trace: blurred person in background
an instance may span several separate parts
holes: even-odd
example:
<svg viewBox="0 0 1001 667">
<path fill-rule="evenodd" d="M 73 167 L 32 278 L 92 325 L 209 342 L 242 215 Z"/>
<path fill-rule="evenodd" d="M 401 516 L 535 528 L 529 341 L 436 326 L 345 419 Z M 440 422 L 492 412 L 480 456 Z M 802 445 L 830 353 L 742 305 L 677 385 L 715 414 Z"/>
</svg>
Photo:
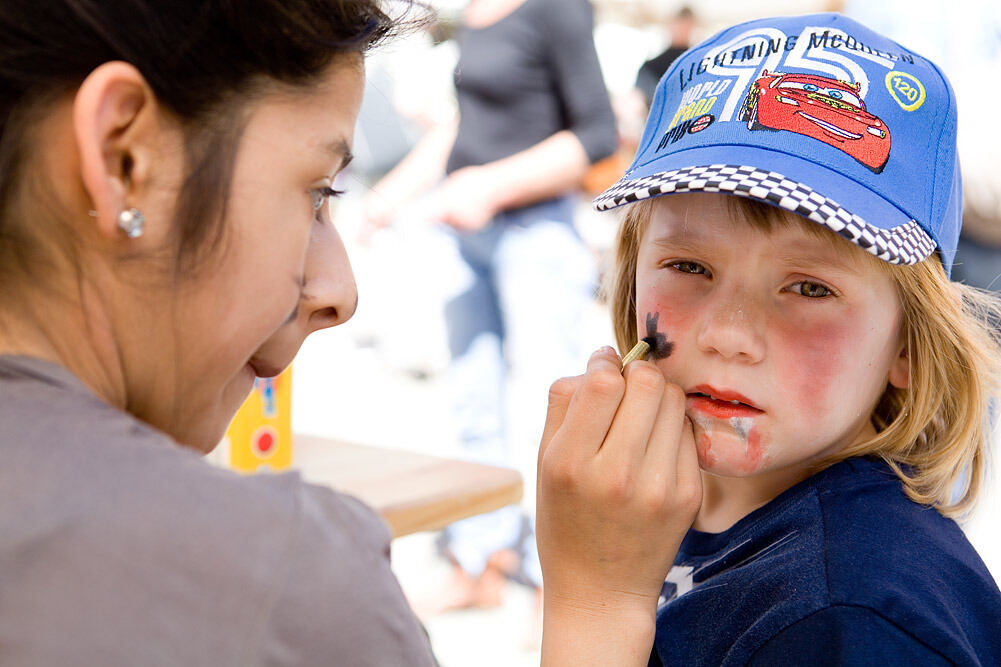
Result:
<svg viewBox="0 0 1001 667">
<path fill-rule="evenodd" d="M 454 411 L 463 447 L 473 461 L 518 467 L 525 474 L 528 503 L 534 502 L 536 436 L 543 426 L 546 389 L 556 377 L 570 373 L 584 356 L 577 331 L 596 289 L 596 263 L 574 227 L 575 191 L 591 164 L 614 153 L 617 142 L 615 122 L 593 42 L 593 9 L 587 0 L 471 0 L 463 11 L 458 35 L 459 61 L 454 75 L 458 116 L 431 129 L 397 167 L 374 185 L 365 205 L 368 224 L 383 228 L 430 191 L 432 217 L 452 228 L 468 283 L 446 306 Z M 438 609 L 499 605 L 508 576 L 539 589 L 541 576 L 532 527 L 534 512 L 511 507 L 451 525 L 443 535 L 443 546 L 454 567 L 454 586 L 432 606 Z"/>
<path fill-rule="evenodd" d="M 665 23 L 669 39 L 667 48 L 654 57 L 644 61 L 636 71 L 635 81 L 631 87 L 615 95 L 612 101 L 617 120 L 620 145 L 616 160 L 607 160 L 591 173 L 586 184 L 589 191 L 595 196 L 616 182 L 629 163 L 638 146 L 657 85 L 673 61 L 688 49 L 699 26 L 699 20 L 691 6 L 684 4 Z M 662 18 L 644 16 L 641 20 L 658 25 L 663 22 Z"/>
<path fill-rule="evenodd" d="M 664 74 L 673 62 L 686 50 L 692 45 L 693 34 L 698 24 L 696 16 L 691 7 L 684 4 L 672 18 L 669 24 L 670 41 L 668 47 L 652 59 L 645 61 L 638 71 L 635 86 L 643 95 L 647 109 L 650 107 L 657 85 Z"/>
</svg>

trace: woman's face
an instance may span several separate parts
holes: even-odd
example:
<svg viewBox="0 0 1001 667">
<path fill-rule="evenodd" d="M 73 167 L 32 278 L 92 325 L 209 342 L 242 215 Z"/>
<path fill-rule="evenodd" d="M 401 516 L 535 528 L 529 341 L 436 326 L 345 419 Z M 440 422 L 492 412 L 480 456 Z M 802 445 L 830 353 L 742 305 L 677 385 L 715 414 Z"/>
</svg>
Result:
<svg viewBox="0 0 1001 667">
<path fill-rule="evenodd" d="M 172 435 L 180 442 L 206 452 L 216 446 L 231 418 L 251 389 L 255 376 L 274 376 L 291 363 L 305 337 L 313 331 L 343 323 L 354 313 L 357 296 L 353 275 L 339 234 L 328 218 L 326 189 L 349 159 L 354 127 L 362 97 L 364 71 L 360 59 L 341 59 L 331 67 L 322 83 L 304 92 L 268 94 L 253 103 L 238 149 L 225 216 L 223 241 L 218 252 L 201 264 L 195 277 L 174 283 L 169 316 L 162 318 L 163 330 L 154 333 L 149 347 L 160 355 L 163 382 L 148 382 L 138 412 L 142 418 Z"/>
</svg>

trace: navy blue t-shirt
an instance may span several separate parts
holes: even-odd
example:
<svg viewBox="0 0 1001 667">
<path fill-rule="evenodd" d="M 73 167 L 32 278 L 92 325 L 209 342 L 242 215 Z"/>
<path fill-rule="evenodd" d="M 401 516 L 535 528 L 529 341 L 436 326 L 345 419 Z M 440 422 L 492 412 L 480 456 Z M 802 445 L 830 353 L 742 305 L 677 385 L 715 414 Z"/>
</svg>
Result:
<svg viewBox="0 0 1001 667">
<path fill-rule="evenodd" d="M 689 531 L 665 583 L 657 615 L 657 630 L 651 665 L 973 665 L 1001 665 L 1001 591 L 957 524 L 931 508 L 914 503 L 905 495 L 900 480 L 883 461 L 858 458 L 838 463 L 796 485 L 720 534 Z"/>
</svg>

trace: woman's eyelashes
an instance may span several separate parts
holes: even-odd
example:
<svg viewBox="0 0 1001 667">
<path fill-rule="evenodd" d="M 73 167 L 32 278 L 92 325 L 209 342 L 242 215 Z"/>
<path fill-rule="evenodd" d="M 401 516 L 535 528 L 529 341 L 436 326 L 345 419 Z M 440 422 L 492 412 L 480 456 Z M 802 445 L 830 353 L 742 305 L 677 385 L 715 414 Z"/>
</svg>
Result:
<svg viewBox="0 0 1001 667">
<path fill-rule="evenodd" d="M 323 223 L 328 222 L 328 208 L 327 203 L 330 198 L 335 198 L 343 194 L 344 191 L 325 186 L 310 191 L 312 199 L 315 221 Z"/>
</svg>

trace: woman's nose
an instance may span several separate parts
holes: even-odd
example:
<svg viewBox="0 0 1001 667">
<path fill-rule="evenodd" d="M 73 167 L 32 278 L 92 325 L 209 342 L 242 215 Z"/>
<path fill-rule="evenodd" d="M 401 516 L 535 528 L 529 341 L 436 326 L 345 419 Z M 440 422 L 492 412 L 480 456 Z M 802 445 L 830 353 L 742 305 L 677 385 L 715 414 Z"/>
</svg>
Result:
<svg viewBox="0 0 1001 667">
<path fill-rule="evenodd" d="M 702 351 L 719 355 L 724 358 L 751 363 L 757 363 L 763 359 L 766 347 L 764 326 L 766 318 L 762 306 L 739 288 L 715 290 L 704 302 L 704 316 L 700 324 L 696 343 Z"/>
<path fill-rule="evenodd" d="M 309 333 L 344 323 L 351 318 L 357 307 L 357 291 L 354 277 L 343 241 L 332 224 L 314 227 L 307 253 L 302 295 L 299 307 L 300 317 L 305 319 Z"/>
</svg>

